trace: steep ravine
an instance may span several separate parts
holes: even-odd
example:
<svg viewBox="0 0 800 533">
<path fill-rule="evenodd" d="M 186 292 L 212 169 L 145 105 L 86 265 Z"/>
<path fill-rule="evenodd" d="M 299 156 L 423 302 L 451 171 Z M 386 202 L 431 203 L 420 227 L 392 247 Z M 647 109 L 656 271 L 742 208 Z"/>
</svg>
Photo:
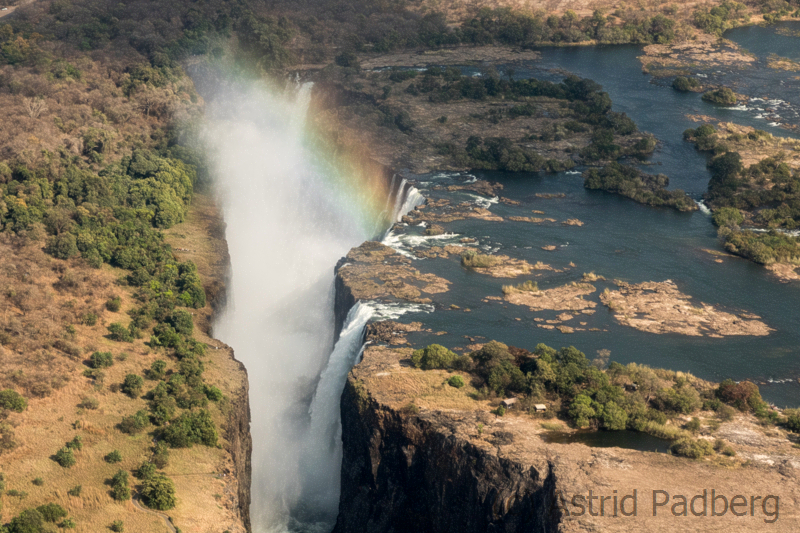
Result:
<svg viewBox="0 0 800 533">
<path fill-rule="evenodd" d="M 557 531 L 561 513 L 555 503 L 556 481 L 552 463 L 545 462 L 538 468 L 525 466 L 477 447 L 458 436 L 446 419 L 430 413 L 420 415 L 398 412 L 376 402 L 358 381 L 349 379 L 341 401 L 343 445 L 341 507 L 334 533 L 430 532 L 477 533 L 492 532 Z"/>
</svg>

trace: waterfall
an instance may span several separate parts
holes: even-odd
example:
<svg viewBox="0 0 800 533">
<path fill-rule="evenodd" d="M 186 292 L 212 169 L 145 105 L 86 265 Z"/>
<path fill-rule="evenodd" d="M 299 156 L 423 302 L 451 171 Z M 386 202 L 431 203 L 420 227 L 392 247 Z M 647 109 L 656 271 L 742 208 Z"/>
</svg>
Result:
<svg viewBox="0 0 800 533">
<path fill-rule="evenodd" d="M 259 82 L 214 83 L 214 79 L 204 85 L 207 110 L 202 136 L 216 190 L 224 214 L 232 274 L 228 287 L 228 303 L 214 325 L 214 335 L 231 346 L 247 369 L 250 383 L 251 429 L 253 440 L 251 502 L 251 518 L 254 533 L 298 531 L 330 531 L 338 509 L 341 446 L 338 397 L 350 368 L 358 355 L 364 327 L 375 307 L 355 306 L 333 352 L 334 264 L 352 248 L 375 236 L 375 227 L 385 229 L 408 201 L 404 179 L 394 194 L 393 212 L 386 213 L 390 201 L 383 175 L 358 175 L 357 169 L 370 165 L 337 165 L 336 159 L 323 153 L 307 121 L 312 86 L 308 83 L 287 94 Z"/>
<path fill-rule="evenodd" d="M 407 183 L 407 179 L 403 178 L 397 190 L 395 197 L 395 201 L 394 206 L 392 212 L 392 221 L 397 222 L 402 217 L 401 212 L 404 196 L 405 198 L 405 191 Z"/>
<path fill-rule="evenodd" d="M 425 198 L 414 186 L 410 187 L 405 196 L 405 200 L 396 216 L 395 221 L 400 221 L 402 217 L 419 205 L 425 202 Z"/>
</svg>

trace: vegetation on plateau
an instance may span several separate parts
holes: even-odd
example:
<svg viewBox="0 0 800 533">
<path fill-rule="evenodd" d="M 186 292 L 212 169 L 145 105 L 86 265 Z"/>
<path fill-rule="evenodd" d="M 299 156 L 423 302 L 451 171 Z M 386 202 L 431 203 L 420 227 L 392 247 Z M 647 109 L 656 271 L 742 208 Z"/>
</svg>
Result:
<svg viewBox="0 0 800 533">
<path fill-rule="evenodd" d="M 727 380 L 717 385 L 696 378 L 690 374 L 652 368 L 634 363 L 623 365 L 613 362 L 604 369 L 602 360 L 591 361 L 574 346 L 557 350 L 540 343 L 531 351 L 492 341 L 469 354 L 459 355 L 440 345 L 433 344 L 412 353 L 412 364 L 422 370 L 441 369 L 466 373 L 477 391 L 474 395 L 475 400 L 500 399 L 511 396 L 518 398 L 520 406 L 535 416 L 560 417 L 569 420 L 576 428 L 591 428 L 616 431 L 629 430 L 649 433 L 657 437 L 675 441 L 672 448 L 673 453 L 695 458 L 716 453 L 710 442 L 707 447 L 692 436 L 702 426 L 697 415 L 702 414 L 707 425 L 715 425 L 732 419 L 737 411 L 751 413 L 768 424 L 779 424 L 794 432 L 800 425 L 797 411 L 789 410 L 782 414 L 773 409 L 761 398 L 757 385 L 749 381 L 735 382 Z M 542 415 L 536 414 L 533 405 L 547 404 L 547 412 Z M 725 444 L 716 451 L 734 453 Z M 683 418 L 695 416 L 683 427 Z"/>
</svg>

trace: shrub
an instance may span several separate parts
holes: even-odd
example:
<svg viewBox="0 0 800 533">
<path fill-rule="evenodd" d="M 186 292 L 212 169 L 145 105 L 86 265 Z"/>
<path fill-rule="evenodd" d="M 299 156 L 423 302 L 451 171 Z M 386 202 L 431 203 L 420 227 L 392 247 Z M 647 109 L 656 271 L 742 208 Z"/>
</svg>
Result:
<svg viewBox="0 0 800 533">
<path fill-rule="evenodd" d="M 111 478 L 112 496 L 116 501 L 126 501 L 131 498 L 131 494 L 128 479 L 128 473 L 123 470 L 120 470 Z"/>
<path fill-rule="evenodd" d="M 800 432 L 800 409 L 789 409 L 785 411 L 786 419 L 786 427 L 791 431 L 796 432 Z"/>
<path fill-rule="evenodd" d="M 41 514 L 44 520 L 48 522 L 55 522 L 62 518 L 67 517 L 68 513 L 63 507 L 55 503 L 50 503 L 37 507 L 37 511 Z"/>
<path fill-rule="evenodd" d="M 174 508 L 176 504 L 175 490 L 174 483 L 167 477 L 162 474 L 156 474 L 143 482 L 141 492 L 142 500 L 145 505 L 152 509 L 164 511 Z"/>
<path fill-rule="evenodd" d="M 134 374 L 127 374 L 121 386 L 121 390 L 126 394 L 132 398 L 134 398 L 140 395 L 144 384 L 144 380 L 141 376 Z"/>
<path fill-rule="evenodd" d="M 162 469 L 168 466 L 170 452 L 167 443 L 160 441 L 155 444 L 151 461 L 155 464 L 157 468 Z"/>
<path fill-rule="evenodd" d="M 736 455 L 736 451 L 729 444 L 722 440 L 718 439 L 713 443 L 714 450 L 720 453 L 729 457 L 732 457 Z"/>
<path fill-rule="evenodd" d="M 67 449 L 78 450 L 78 451 L 82 450 L 82 438 L 80 435 L 76 435 L 72 440 L 65 445 Z"/>
<path fill-rule="evenodd" d="M 695 433 L 700 430 L 701 424 L 699 418 L 695 417 L 693 417 L 690 421 L 686 423 L 685 428 L 689 431 Z"/>
<path fill-rule="evenodd" d="M 134 415 L 128 416 L 123 418 L 119 425 L 119 429 L 124 433 L 132 435 L 138 434 L 146 428 L 150 423 L 147 411 L 143 410 L 139 410 Z"/>
<path fill-rule="evenodd" d="M 119 342 L 133 342 L 133 336 L 129 329 L 119 323 L 113 323 L 108 326 L 109 336 L 110 339 Z"/>
<path fill-rule="evenodd" d="M 705 456 L 713 454 L 713 448 L 711 443 L 705 440 L 701 440 L 685 437 L 679 439 L 671 445 L 670 450 L 673 454 L 694 459 L 699 459 Z"/>
<path fill-rule="evenodd" d="M 461 254 L 461 265 L 467 268 L 488 268 L 497 264 L 499 260 L 494 256 L 482 254 L 478 254 L 477 252 L 471 250 Z"/>
<path fill-rule="evenodd" d="M 121 453 L 117 450 L 113 450 L 113 451 L 106 455 L 104 458 L 105 461 L 112 464 L 121 462 L 122 458 Z"/>
<path fill-rule="evenodd" d="M 210 401 L 217 402 L 221 401 L 223 398 L 223 394 L 220 389 L 215 386 L 211 385 L 204 385 L 204 391 L 206 396 Z"/>
<path fill-rule="evenodd" d="M 206 410 L 202 410 L 192 413 L 184 413 L 170 423 L 163 431 L 163 438 L 170 446 L 175 448 L 190 447 L 194 444 L 203 444 L 207 446 L 216 446 L 218 438 L 218 434 L 214 423 L 211 418 L 210 413 Z"/>
<path fill-rule="evenodd" d="M 463 379 L 460 375 L 456 375 L 450 377 L 447 382 L 448 384 L 449 385 L 455 388 L 461 388 L 465 386 L 465 383 Z"/>
<path fill-rule="evenodd" d="M 148 479 L 156 474 L 157 470 L 156 465 L 151 462 L 145 462 L 137 468 L 134 472 L 134 476 L 142 480 Z"/>
<path fill-rule="evenodd" d="M 699 87 L 700 85 L 699 81 L 695 78 L 682 76 L 677 76 L 672 84 L 673 88 L 681 92 L 686 92 Z"/>
<path fill-rule="evenodd" d="M 68 468 L 75 465 L 76 461 L 73 452 L 70 448 L 64 447 L 59 450 L 55 455 L 54 459 L 59 465 L 65 468 Z"/>
<path fill-rule="evenodd" d="M 85 409 L 91 410 L 95 410 L 99 408 L 99 401 L 95 398 L 86 396 L 88 397 L 83 397 L 82 401 L 78 405 L 78 407 Z"/>
<path fill-rule="evenodd" d="M 119 520 L 115 520 L 108 528 L 112 531 L 116 533 L 120 533 L 124 532 L 124 525 L 123 521 Z"/>
<path fill-rule="evenodd" d="M 160 380 L 164 378 L 166 370 L 167 364 L 164 360 L 157 360 L 152 363 L 150 368 L 147 372 L 148 379 L 155 380 Z"/>
<path fill-rule="evenodd" d="M 43 478 L 39 477 L 32 479 L 32 483 L 36 486 L 42 486 L 44 485 L 44 481 Z"/>
<path fill-rule="evenodd" d="M 59 525 L 59 527 L 66 529 L 74 529 L 77 525 L 75 521 L 71 518 L 65 518 Z"/>
<path fill-rule="evenodd" d="M 169 317 L 168 322 L 174 329 L 177 333 L 182 334 L 187 336 L 191 336 L 193 329 L 193 320 L 192 316 L 189 312 L 181 310 L 174 310 L 171 316 Z"/>
<path fill-rule="evenodd" d="M 721 382 L 716 392 L 717 397 L 726 403 L 732 405 L 741 411 L 756 410 L 764 404 L 757 385 L 749 381 L 744 381 L 736 383 L 729 379 Z"/>
<path fill-rule="evenodd" d="M 661 389 L 656 394 L 655 404 L 660 409 L 665 411 L 686 414 L 690 414 L 698 409 L 702 406 L 702 402 L 697 391 L 692 387 L 688 385 L 677 388 Z"/>
<path fill-rule="evenodd" d="M 118 312 L 121 308 L 121 297 L 115 296 L 107 301 L 105 305 L 108 310 L 112 312 Z"/>
<path fill-rule="evenodd" d="M 26 509 L 11 520 L 8 529 L 9 533 L 39 533 L 45 530 L 45 522 L 44 518 L 38 510 L 34 509 Z"/>
<path fill-rule="evenodd" d="M 97 314 L 92 312 L 84 314 L 81 318 L 82 323 L 87 326 L 95 326 L 99 318 Z"/>
<path fill-rule="evenodd" d="M 719 105 L 735 105 L 738 100 L 734 92 L 730 88 L 724 87 L 722 88 L 708 91 L 703 93 L 702 100 Z"/>
<path fill-rule="evenodd" d="M 741 225 L 744 221 L 744 217 L 738 208 L 733 207 L 722 207 L 715 210 L 712 216 L 712 221 L 716 227 L 733 227 Z"/>
<path fill-rule="evenodd" d="M 80 497 L 80 496 L 82 492 L 82 485 L 78 485 L 68 490 L 68 494 L 71 496 L 76 497 Z"/>
<path fill-rule="evenodd" d="M 109 352 L 94 352 L 89 359 L 88 366 L 94 369 L 98 369 L 111 367 L 114 363 L 113 355 Z"/>
<path fill-rule="evenodd" d="M 6 389 L 1 391 L 0 392 L 0 410 L 4 409 L 21 413 L 27 408 L 27 399 L 12 389 Z"/>
<path fill-rule="evenodd" d="M 459 356 L 445 347 L 438 344 L 431 344 L 425 348 L 414 351 L 411 360 L 415 367 L 425 370 L 438 369 L 444 369 L 451 368 Z"/>
</svg>

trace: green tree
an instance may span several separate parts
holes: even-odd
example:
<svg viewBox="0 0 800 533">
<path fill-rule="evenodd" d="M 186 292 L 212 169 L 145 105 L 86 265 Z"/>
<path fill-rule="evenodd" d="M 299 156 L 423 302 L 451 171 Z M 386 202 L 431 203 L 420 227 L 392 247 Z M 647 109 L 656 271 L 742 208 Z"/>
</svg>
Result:
<svg viewBox="0 0 800 533">
<path fill-rule="evenodd" d="M 6 389 L 1 391 L 0 392 L 0 410 L 6 409 L 4 410 L 14 411 L 20 413 L 24 411 L 27 407 L 27 399 L 12 389 Z"/>
<path fill-rule="evenodd" d="M 111 478 L 112 496 L 116 501 L 128 501 L 131 497 L 131 493 L 128 478 L 128 473 L 123 470 L 120 470 Z"/>
<path fill-rule="evenodd" d="M 121 386 L 121 390 L 132 398 L 134 398 L 140 395 L 144 384 L 144 381 L 142 377 L 136 374 L 127 374 Z"/>
<path fill-rule="evenodd" d="M 443 346 L 436 344 L 431 344 L 425 348 L 414 351 L 411 358 L 412 362 L 416 367 L 424 370 L 452 368 L 454 362 L 458 359 L 458 355 Z"/>
<path fill-rule="evenodd" d="M 148 479 L 144 480 L 142 484 L 141 494 L 143 503 L 150 508 L 163 511 L 169 510 L 175 507 L 176 503 L 175 489 L 174 484 L 171 479 L 162 474 L 155 474 Z"/>
</svg>

